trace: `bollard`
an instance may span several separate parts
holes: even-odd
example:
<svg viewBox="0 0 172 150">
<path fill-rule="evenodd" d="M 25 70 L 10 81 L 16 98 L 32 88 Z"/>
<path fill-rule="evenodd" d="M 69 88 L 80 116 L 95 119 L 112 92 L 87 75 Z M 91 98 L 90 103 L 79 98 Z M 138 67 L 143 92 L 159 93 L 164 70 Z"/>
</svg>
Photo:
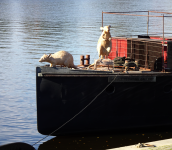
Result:
<svg viewBox="0 0 172 150">
<path fill-rule="evenodd" d="M 89 65 L 90 63 L 90 55 L 86 55 L 86 59 L 85 57 L 86 62 L 85 65 Z"/>
<path fill-rule="evenodd" d="M 84 65 L 84 55 L 80 55 L 80 65 Z"/>
<path fill-rule="evenodd" d="M 80 65 L 83 66 L 89 66 L 90 62 L 90 55 L 86 55 L 85 59 L 84 56 L 85 55 L 80 55 Z M 84 60 L 86 60 L 85 64 L 84 65 Z"/>
</svg>

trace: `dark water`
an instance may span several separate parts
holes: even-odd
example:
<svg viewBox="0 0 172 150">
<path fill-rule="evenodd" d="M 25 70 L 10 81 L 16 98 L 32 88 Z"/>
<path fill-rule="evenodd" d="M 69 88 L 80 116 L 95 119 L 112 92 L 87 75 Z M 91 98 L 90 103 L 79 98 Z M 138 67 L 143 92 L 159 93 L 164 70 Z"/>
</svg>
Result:
<svg viewBox="0 0 172 150">
<path fill-rule="evenodd" d="M 45 136 L 38 133 L 37 129 L 36 102 L 35 67 L 41 65 L 38 61 L 41 56 L 45 53 L 53 53 L 61 50 L 65 50 L 71 53 L 74 57 L 74 64 L 79 64 L 80 55 L 85 55 L 90 54 L 91 60 L 91 64 L 98 56 L 96 46 L 98 38 L 101 33 L 100 29 L 101 23 L 101 11 L 120 11 L 143 10 L 171 11 L 172 5 L 171 0 L 145 0 L 143 1 L 137 0 L 55 0 L 1 0 L 0 3 L 0 73 L 0 145 L 12 142 L 25 142 L 31 144 L 33 144 Z M 166 138 L 172 138 L 172 133 L 167 130 L 150 134 L 144 132 L 124 135 L 126 134 L 91 135 L 71 137 L 70 136 L 52 137 L 47 138 L 35 145 L 35 148 L 44 149 L 50 149 L 46 147 L 65 149 L 81 149 L 94 149 L 104 149 L 133 144 L 140 142 L 155 140 L 154 136 L 160 139 L 164 138 L 167 134 Z M 112 36 L 129 35 L 134 35 L 146 33 L 147 21 L 147 17 L 137 17 L 105 15 L 104 24 L 112 26 L 111 31 Z M 149 31 L 155 33 L 162 32 L 162 18 L 151 18 Z M 169 18 L 165 18 L 165 23 L 169 24 L 165 26 L 165 32 L 172 32 L 172 20 Z M 44 142 L 49 140 L 51 141 L 44 143 Z M 143 141 L 140 138 L 144 137 Z"/>
</svg>

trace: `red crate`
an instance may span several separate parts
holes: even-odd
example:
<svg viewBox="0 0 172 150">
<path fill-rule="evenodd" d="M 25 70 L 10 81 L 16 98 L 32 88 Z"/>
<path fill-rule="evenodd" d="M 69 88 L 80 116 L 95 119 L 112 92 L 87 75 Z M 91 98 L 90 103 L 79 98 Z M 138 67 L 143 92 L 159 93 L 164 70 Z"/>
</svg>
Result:
<svg viewBox="0 0 172 150">
<path fill-rule="evenodd" d="M 110 53 L 108 57 L 108 58 L 112 60 L 116 57 L 125 57 L 123 56 L 127 57 L 127 39 L 126 38 L 122 38 L 116 39 L 117 38 L 112 38 L 112 48 Z"/>
</svg>

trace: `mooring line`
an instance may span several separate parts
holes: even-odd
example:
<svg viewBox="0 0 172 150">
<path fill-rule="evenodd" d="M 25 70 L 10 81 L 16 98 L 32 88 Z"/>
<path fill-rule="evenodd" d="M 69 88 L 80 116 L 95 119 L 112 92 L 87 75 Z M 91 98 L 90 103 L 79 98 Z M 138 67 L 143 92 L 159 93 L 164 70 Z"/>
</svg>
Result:
<svg viewBox="0 0 172 150">
<path fill-rule="evenodd" d="M 96 96 L 95 97 L 93 100 L 80 111 L 70 119 L 67 121 L 65 123 L 55 130 L 48 135 L 38 141 L 31 146 L 33 146 L 40 142 L 49 136 L 50 136 L 54 133 L 60 129 L 64 126 L 71 121 L 81 113 L 89 106 L 96 100 L 98 96 L 99 96 L 113 83 L 117 77 L 117 75 L 118 75 L 121 73 L 119 72 L 120 73 L 116 75 L 114 78 L 102 91 Z"/>
</svg>

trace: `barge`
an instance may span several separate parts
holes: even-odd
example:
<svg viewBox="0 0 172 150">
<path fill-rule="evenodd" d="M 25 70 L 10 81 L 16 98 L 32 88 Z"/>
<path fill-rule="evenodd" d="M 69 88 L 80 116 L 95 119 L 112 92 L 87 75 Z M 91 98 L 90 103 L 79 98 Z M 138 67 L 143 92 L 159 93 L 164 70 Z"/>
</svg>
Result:
<svg viewBox="0 0 172 150">
<path fill-rule="evenodd" d="M 117 37 L 112 37 L 112 50 L 107 59 L 100 60 L 98 64 L 88 68 L 88 64 L 86 65 L 82 64 L 78 65 L 78 69 L 69 69 L 71 68 L 57 66 L 57 67 L 42 66 L 36 67 L 36 76 L 37 122 L 39 133 L 46 135 L 56 135 L 99 132 L 137 128 L 141 128 L 172 125 L 172 113 L 171 109 L 172 103 L 172 38 L 165 38 L 163 33 L 163 37 L 143 36 L 138 36 L 137 38 Z M 121 13 L 122 15 L 127 13 Z"/>
</svg>

